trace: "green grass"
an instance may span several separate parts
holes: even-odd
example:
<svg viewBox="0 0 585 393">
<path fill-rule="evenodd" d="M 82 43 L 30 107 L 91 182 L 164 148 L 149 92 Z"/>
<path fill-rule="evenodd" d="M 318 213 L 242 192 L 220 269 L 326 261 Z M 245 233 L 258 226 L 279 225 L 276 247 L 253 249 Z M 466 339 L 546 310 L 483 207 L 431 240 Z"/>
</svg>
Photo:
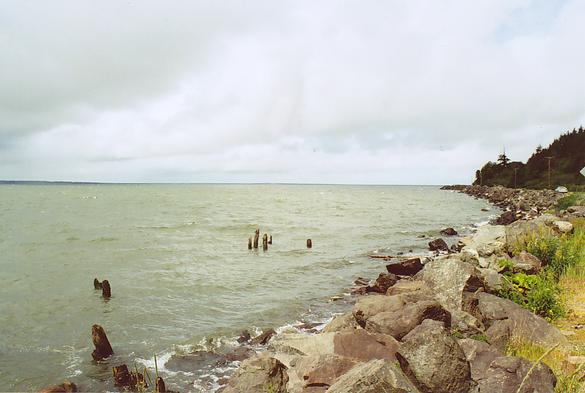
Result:
<svg viewBox="0 0 585 393">
<path fill-rule="evenodd" d="M 559 210 L 566 210 L 568 207 L 573 206 L 585 205 L 585 192 L 572 192 L 558 200 L 556 207 Z"/>
</svg>

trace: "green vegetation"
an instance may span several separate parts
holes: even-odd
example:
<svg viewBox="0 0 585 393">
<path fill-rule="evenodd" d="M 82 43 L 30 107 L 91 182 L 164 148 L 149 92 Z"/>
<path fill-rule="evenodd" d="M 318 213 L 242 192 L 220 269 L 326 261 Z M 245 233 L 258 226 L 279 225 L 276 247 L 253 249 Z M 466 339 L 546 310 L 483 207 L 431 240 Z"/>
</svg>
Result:
<svg viewBox="0 0 585 393">
<path fill-rule="evenodd" d="M 501 185 L 507 187 L 518 187 L 538 189 L 551 188 L 562 185 L 576 191 L 580 190 L 585 191 L 585 177 L 578 173 L 585 165 L 585 130 L 581 127 L 562 135 L 546 148 L 539 146 L 525 164 L 518 161 L 511 161 L 505 153 L 500 154 L 497 161 L 486 163 L 481 170 L 477 170 L 474 185 Z M 549 174 L 550 176 L 550 187 L 549 186 Z"/>
<path fill-rule="evenodd" d="M 556 207 L 557 210 L 565 210 L 571 206 L 585 206 L 585 192 L 572 192 L 562 198 L 558 200 Z"/>
<path fill-rule="evenodd" d="M 526 251 L 539 258 L 545 267 L 538 275 L 529 275 L 522 273 L 512 273 L 513 262 L 508 260 L 502 260 L 497 263 L 506 271 L 504 275 L 504 283 L 499 295 L 510 300 L 535 313 L 551 321 L 564 316 L 566 312 L 563 300 L 563 291 L 560 283 L 562 278 L 567 275 L 576 274 L 585 263 L 585 229 L 576 221 L 574 234 L 558 236 L 548 232 L 534 233 L 525 236 L 516 243 L 513 253 L 517 254 L 522 251 Z"/>
</svg>

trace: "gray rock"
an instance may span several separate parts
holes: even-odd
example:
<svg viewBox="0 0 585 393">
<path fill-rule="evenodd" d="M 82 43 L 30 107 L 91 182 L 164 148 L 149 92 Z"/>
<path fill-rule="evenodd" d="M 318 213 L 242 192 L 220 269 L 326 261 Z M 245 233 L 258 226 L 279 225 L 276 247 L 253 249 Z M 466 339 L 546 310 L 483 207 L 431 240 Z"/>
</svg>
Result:
<svg viewBox="0 0 585 393">
<path fill-rule="evenodd" d="M 485 342 L 467 338 L 458 340 L 458 342 L 464 353 L 466 358 L 470 365 L 471 374 L 471 378 L 475 381 L 485 377 L 485 374 L 492 361 L 498 357 L 503 356 L 502 352 L 496 348 L 492 347 Z"/>
<path fill-rule="evenodd" d="M 521 307 L 513 302 L 487 293 L 480 292 L 469 298 L 467 303 L 464 305 L 464 309 L 483 323 L 487 328 L 486 334 L 490 343 L 503 350 L 506 346 L 511 338 L 515 337 L 547 348 L 557 344 L 566 345 L 567 341 L 566 337 L 555 327 L 542 318 Z"/>
<path fill-rule="evenodd" d="M 451 314 L 440 305 L 437 301 L 425 300 L 417 302 L 405 304 L 401 309 L 393 312 L 385 312 L 379 313 L 369 318 L 366 323 L 365 329 L 371 332 L 387 334 L 392 336 L 397 339 L 401 339 L 413 329 L 420 324 L 426 319 L 430 319 L 442 322 L 447 327 L 451 327 Z"/>
<path fill-rule="evenodd" d="M 330 323 L 323 329 L 323 332 L 335 332 L 339 331 L 356 329 L 361 328 L 358 324 L 351 312 L 344 314 L 334 317 Z"/>
<path fill-rule="evenodd" d="M 230 379 L 222 393 L 239 393 L 243 392 L 252 393 L 266 393 L 269 388 L 271 392 L 278 393 L 287 393 L 286 385 L 289 379 L 285 367 L 279 360 L 265 355 L 261 355 L 244 361 L 240 367 Z"/>
<path fill-rule="evenodd" d="M 417 274 L 416 278 L 425 282 L 431 289 L 435 296 L 435 299 L 441 303 L 447 310 L 453 312 L 461 309 L 465 297 L 481 288 L 486 288 L 480 273 L 474 266 L 462 261 L 455 256 L 447 258 L 440 258 L 426 264 L 422 271 Z"/>
<path fill-rule="evenodd" d="M 542 266 L 542 262 L 535 256 L 525 251 L 523 251 L 512 259 L 514 266 L 513 268 L 514 272 L 522 272 L 528 274 L 536 274 L 541 270 Z"/>
<path fill-rule="evenodd" d="M 558 220 L 559 221 L 554 221 L 552 227 L 557 233 L 563 234 L 572 233 L 574 228 L 573 229 L 573 225 L 571 222 Z"/>
<path fill-rule="evenodd" d="M 522 381 L 530 369 L 532 365 L 528 360 L 516 357 L 501 356 L 492 360 L 489 366 L 485 371 L 483 375 L 478 378 L 478 393 L 517 393 Z M 519 393 L 553 393 L 556 383 L 556 379 L 549 367 L 539 362 L 531 372 Z"/>
<path fill-rule="evenodd" d="M 372 361 L 356 366 L 347 373 L 338 379 L 327 391 L 327 393 L 421 393 L 393 362 L 386 360 L 372 360 Z"/>
<path fill-rule="evenodd" d="M 402 369 L 415 383 L 421 392 L 426 393 L 468 393 L 471 386 L 471 373 L 469 364 L 466 359 L 463 351 L 457 342 L 442 325 L 439 321 L 426 320 L 403 338 L 403 342 L 397 356 Z"/>
</svg>

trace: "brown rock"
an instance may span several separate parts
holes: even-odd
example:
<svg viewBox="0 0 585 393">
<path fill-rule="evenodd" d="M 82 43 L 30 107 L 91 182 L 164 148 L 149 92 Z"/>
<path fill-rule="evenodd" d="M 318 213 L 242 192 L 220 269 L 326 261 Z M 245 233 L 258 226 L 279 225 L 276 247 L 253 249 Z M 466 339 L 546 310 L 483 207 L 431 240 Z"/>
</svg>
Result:
<svg viewBox="0 0 585 393">
<path fill-rule="evenodd" d="M 489 393 L 493 392 L 510 393 L 517 393 L 524 378 L 532 366 L 528 360 L 516 357 L 501 356 L 494 359 L 489 365 L 484 374 L 477 379 L 479 393 Z M 519 393 L 553 393 L 556 382 L 556 378 L 550 368 L 542 363 L 538 363 L 531 372 Z"/>
<path fill-rule="evenodd" d="M 378 277 L 372 286 L 368 286 L 366 289 L 367 292 L 374 292 L 378 293 L 385 294 L 389 287 L 393 286 L 398 280 L 395 274 L 380 273 Z"/>
<path fill-rule="evenodd" d="M 276 336 L 276 331 L 272 328 L 265 330 L 263 333 L 256 337 L 249 342 L 253 345 L 266 345 L 275 334 Z"/>
<path fill-rule="evenodd" d="M 430 251 L 442 251 L 447 252 L 449 251 L 449 247 L 446 242 L 443 239 L 439 238 L 434 240 L 428 243 Z"/>
<path fill-rule="evenodd" d="M 420 271 L 423 267 L 423 265 L 420 258 L 411 258 L 399 262 L 386 265 L 387 271 L 392 274 L 406 276 L 412 276 Z"/>
<path fill-rule="evenodd" d="M 458 235 L 457 231 L 454 229 L 450 227 L 449 228 L 445 228 L 440 231 L 441 234 L 447 236 L 454 236 Z"/>
<path fill-rule="evenodd" d="M 269 387 L 272 393 L 286 393 L 288 388 L 286 388 L 289 378 L 286 371 L 286 366 L 276 359 L 265 355 L 263 355 L 245 360 L 240 367 L 230 379 L 222 393 L 266 393 Z"/>
</svg>

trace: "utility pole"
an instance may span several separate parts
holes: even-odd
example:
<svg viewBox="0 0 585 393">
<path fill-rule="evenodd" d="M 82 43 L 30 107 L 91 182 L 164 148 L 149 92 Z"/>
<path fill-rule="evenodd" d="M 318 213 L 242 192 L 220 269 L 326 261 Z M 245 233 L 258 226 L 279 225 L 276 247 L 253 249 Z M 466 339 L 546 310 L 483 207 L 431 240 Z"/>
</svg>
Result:
<svg viewBox="0 0 585 393">
<path fill-rule="evenodd" d="M 549 157 L 545 157 L 548 161 L 548 187 L 550 190 L 551 186 L 551 160 L 555 157 L 551 156 Z"/>
<path fill-rule="evenodd" d="M 517 173 L 519 168 L 514 168 L 514 188 L 517 188 Z"/>
</svg>

